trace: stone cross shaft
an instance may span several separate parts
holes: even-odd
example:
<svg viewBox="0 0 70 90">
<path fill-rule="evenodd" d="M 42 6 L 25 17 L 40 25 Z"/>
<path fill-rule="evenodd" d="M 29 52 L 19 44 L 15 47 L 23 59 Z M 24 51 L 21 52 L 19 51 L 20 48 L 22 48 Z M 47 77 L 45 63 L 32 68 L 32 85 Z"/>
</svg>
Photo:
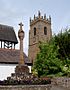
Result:
<svg viewBox="0 0 70 90">
<path fill-rule="evenodd" d="M 18 36 L 20 41 L 20 56 L 19 65 L 24 65 L 24 61 L 23 52 L 23 43 L 24 35 L 24 31 L 22 29 L 23 24 L 21 23 L 19 24 L 20 28 L 18 32 Z"/>
</svg>

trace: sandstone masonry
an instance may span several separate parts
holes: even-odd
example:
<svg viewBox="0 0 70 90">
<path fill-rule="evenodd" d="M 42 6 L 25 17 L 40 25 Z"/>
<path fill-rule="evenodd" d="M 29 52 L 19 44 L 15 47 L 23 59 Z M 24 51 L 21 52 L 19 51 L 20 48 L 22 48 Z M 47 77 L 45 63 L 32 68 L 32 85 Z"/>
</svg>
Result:
<svg viewBox="0 0 70 90">
<path fill-rule="evenodd" d="M 52 35 L 51 26 L 51 19 L 50 15 L 49 18 L 46 18 L 46 14 L 43 15 L 45 16 L 41 16 L 41 14 L 39 10 L 37 18 L 34 14 L 34 18 L 33 21 L 30 17 L 30 24 L 29 37 L 29 53 L 28 51 L 29 55 L 28 55 L 31 62 L 34 62 L 35 59 L 38 52 L 39 52 L 39 47 L 38 49 L 39 43 L 40 42 L 47 42 L 51 39 Z"/>
</svg>

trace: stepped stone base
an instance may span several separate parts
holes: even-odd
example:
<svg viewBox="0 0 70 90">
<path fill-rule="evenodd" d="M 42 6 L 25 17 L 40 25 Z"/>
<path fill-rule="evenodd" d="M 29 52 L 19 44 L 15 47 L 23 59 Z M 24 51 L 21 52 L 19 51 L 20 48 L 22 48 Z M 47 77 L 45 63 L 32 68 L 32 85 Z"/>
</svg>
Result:
<svg viewBox="0 0 70 90">
<path fill-rule="evenodd" d="M 27 78 L 28 78 L 29 74 L 29 69 L 27 65 L 19 65 L 17 66 L 16 66 L 15 70 L 15 74 L 16 80 L 23 80 Z"/>
</svg>

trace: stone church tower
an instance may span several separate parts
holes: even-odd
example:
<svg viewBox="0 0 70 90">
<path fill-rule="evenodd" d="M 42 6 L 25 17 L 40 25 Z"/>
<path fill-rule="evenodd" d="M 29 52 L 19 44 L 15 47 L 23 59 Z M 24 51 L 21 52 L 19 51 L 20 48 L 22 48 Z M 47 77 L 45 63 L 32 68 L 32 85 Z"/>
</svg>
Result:
<svg viewBox="0 0 70 90">
<path fill-rule="evenodd" d="M 49 41 L 52 36 L 51 25 L 51 19 L 50 15 L 49 18 L 46 18 L 46 14 L 43 15 L 45 16 L 41 16 L 40 10 L 39 12 L 38 10 L 38 14 L 37 18 L 34 14 L 34 18 L 33 21 L 30 17 L 30 24 L 29 37 L 29 53 L 28 51 L 29 55 L 29 58 L 31 62 L 34 62 L 35 59 L 37 54 L 39 51 L 39 50 L 38 46 L 40 41 L 42 42 L 46 42 Z"/>
</svg>

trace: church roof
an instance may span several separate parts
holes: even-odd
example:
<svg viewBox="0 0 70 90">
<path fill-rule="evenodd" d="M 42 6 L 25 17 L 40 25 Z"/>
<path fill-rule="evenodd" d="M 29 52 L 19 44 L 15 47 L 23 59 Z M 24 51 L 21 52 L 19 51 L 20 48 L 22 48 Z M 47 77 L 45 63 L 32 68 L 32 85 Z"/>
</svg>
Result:
<svg viewBox="0 0 70 90">
<path fill-rule="evenodd" d="M 20 50 L 16 50 L 12 49 L 13 50 L 9 49 L 0 49 L 0 63 L 7 64 L 18 64 L 20 56 Z M 25 53 L 23 53 L 24 57 L 24 59 L 25 61 L 23 62 L 28 63 L 29 59 L 28 61 L 28 58 Z"/>
<path fill-rule="evenodd" d="M 14 31 L 13 27 L 5 25 L 1 25 L 0 23 L 0 41 L 7 41 L 17 44 L 18 42 Z"/>
</svg>

